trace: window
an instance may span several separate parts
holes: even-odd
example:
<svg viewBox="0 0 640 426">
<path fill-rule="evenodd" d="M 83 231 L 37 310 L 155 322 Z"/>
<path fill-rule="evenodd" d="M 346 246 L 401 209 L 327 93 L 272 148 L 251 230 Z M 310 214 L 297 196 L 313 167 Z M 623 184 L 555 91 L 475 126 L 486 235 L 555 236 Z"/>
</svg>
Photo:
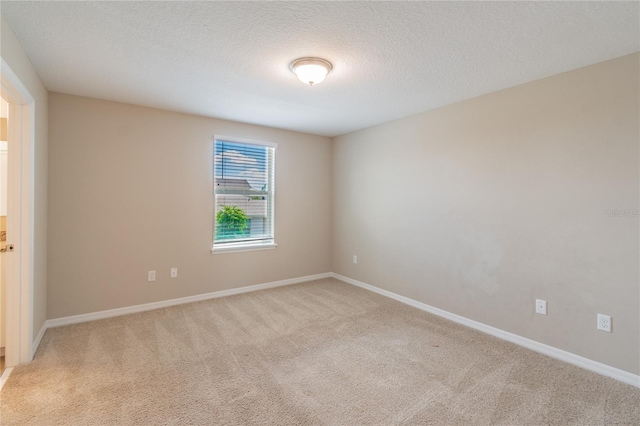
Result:
<svg viewBox="0 0 640 426">
<path fill-rule="evenodd" d="M 215 207 L 213 252 L 220 252 L 275 248 L 274 235 L 274 172 L 276 144 L 216 136 L 214 143 L 214 189 Z"/>
</svg>

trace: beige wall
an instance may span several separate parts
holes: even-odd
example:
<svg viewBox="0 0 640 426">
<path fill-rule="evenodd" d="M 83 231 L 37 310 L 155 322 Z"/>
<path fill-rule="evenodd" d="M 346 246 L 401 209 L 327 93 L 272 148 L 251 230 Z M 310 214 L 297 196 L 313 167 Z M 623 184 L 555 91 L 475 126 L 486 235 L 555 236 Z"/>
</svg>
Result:
<svg viewBox="0 0 640 426">
<path fill-rule="evenodd" d="M 34 292 L 33 296 L 34 310 L 33 337 L 35 338 L 47 318 L 46 306 L 47 302 L 47 211 L 48 121 L 48 92 L 12 30 L 1 16 L 1 36 L 0 55 L 25 86 L 35 100 L 34 189 Z"/>
<path fill-rule="evenodd" d="M 639 57 L 638 53 L 334 138 L 333 152 L 333 271 L 463 316 L 637 374 L 639 370 L 639 217 L 606 217 L 605 209 L 639 209 Z M 596 331 L 597 312 L 613 316 L 613 334 Z M 535 298 L 548 300 L 548 316 L 534 315 Z M 351 263 L 353 254 L 359 255 L 358 265 Z"/>
<path fill-rule="evenodd" d="M 50 93 L 49 220 L 49 283 L 48 318 L 56 318 L 316 274 L 330 272 L 331 142 L 329 138 L 74 96 Z M 213 193 L 213 138 L 214 134 L 279 143 L 276 155 L 276 250 L 211 255 L 214 210 Z M 147 270 L 157 270 L 157 282 L 147 282 Z M 170 267 L 179 267 L 178 279 L 169 279 Z"/>
</svg>

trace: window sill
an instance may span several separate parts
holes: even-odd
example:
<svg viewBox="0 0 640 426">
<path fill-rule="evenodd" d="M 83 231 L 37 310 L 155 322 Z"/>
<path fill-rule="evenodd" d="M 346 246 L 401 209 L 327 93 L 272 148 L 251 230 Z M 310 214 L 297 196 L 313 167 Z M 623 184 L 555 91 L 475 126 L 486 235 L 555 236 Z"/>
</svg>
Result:
<svg viewBox="0 0 640 426">
<path fill-rule="evenodd" d="M 219 254 L 250 251 L 275 249 L 278 245 L 273 242 L 267 243 L 240 244 L 227 244 L 223 245 L 215 246 L 211 249 L 211 254 Z"/>
</svg>

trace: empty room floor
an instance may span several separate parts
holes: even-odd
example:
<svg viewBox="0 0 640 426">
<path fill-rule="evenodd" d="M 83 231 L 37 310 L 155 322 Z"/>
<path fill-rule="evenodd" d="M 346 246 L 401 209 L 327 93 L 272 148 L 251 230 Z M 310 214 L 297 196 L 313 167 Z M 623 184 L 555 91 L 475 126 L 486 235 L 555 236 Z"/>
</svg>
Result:
<svg viewBox="0 0 640 426">
<path fill-rule="evenodd" d="M 640 424 L 640 390 L 630 386 L 528 350 L 334 279 L 306 283 L 47 330 L 33 363 L 15 368 L 0 394 L 1 424 L 24 424 L 296 424 L 428 424 L 441 425 L 472 424 L 536 425 L 543 424 Z"/>
</svg>

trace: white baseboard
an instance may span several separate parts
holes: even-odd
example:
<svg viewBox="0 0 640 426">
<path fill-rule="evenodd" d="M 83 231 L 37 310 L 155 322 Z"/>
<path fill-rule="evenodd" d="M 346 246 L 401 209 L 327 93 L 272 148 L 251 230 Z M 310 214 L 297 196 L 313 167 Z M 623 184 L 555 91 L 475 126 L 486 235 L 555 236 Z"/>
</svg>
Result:
<svg viewBox="0 0 640 426">
<path fill-rule="evenodd" d="M 640 388 L 640 376 L 602 363 L 585 358 L 580 356 L 542 343 L 505 331 L 449 312 L 379 288 L 332 272 L 331 276 L 346 283 L 351 284 L 390 298 L 422 310 L 485 333 L 551 357 L 577 366 L 614 379 L 627 384 Z"/>
<path fill-rule="evenodd" d="M 37 350 L 46 331 L 48 327 L 46 320 L 45 322 L 42 326 L 33 342 L 31 352 L 31 358 L 32 360 Z"/>
<path fill-rule="evenodd" d="M 332 277 L 345 282 L 393 299 L 411 306 L 496 337 L 551 357 L 617 380 L 630 385 L 640 388 L 640 376 L 533 340 L 496 328 L 388 291 L 335 273 L 324 273 L 226 290 L 145 304 L 47 320 L 34 340 L 33 349 L 33 355 L 38 347 L 44 334 L 48 328 L 80 323 L 118 316 L 147 311 L 172 306 L 234 295 L 300 283 Z"/>
<path fill-rule="evenodd" d="M 322 274 L 312 275 L 272 282 L 219 291 L 203 294 L 132 306 L 78 315 L 70 316 L 47 320 L 42 328 L 50 328 L 91 321 L 146 311 L 172 306 L 234 295 L 284 286 L 331 277 L 331 273 L 324 273 Z M 44 331 L 40 330 L 43 336 Z"/>
</svg>

